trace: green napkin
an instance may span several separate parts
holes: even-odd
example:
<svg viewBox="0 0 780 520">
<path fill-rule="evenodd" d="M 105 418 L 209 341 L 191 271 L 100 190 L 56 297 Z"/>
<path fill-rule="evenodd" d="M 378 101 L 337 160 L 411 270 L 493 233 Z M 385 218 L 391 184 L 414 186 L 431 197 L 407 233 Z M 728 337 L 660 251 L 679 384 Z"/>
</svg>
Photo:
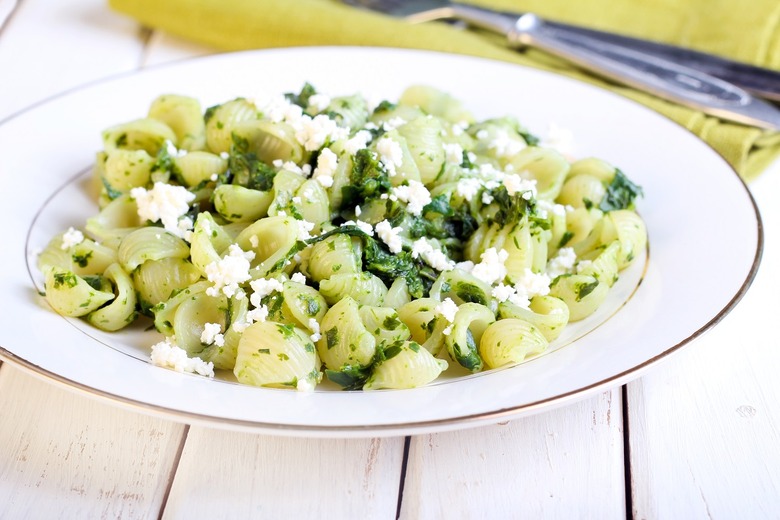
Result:
<svg viewBox="0 0 780 520">
<path fill-rule="evenodd" d="M 567 63 L 533 49 L 522 53 L 506 48 L 500 36 L 464 30 L 442 23 L 411 25 L 404 21 L 348 7 L 335 0 L 108 0 L 112 7 L 137 19 L 143 24 L 225 50 L 314 45 L 366 45 L 427 49 L 493 58 L 554 71 L 604 86 L 647 105 L 693 131 L 713 147 L 747 180 L 752 179 L 780 154 L 780 134 L 725 122 L 637 91 L 605 82 L 578 71 Z M 766 67 L 780 69 L 780 3 L 774 0 L 663 0 L 480 0 L 472 3 L 518 12 L 531 11 L 547 18 L 690 47 Z"/>
</svg>

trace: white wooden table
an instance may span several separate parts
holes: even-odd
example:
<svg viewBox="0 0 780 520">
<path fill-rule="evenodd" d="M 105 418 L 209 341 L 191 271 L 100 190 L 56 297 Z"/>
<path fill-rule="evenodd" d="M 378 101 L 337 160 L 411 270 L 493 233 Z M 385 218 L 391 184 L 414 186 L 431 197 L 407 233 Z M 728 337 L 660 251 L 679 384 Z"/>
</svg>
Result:
<svg viewBox="0 0 780 520">
<path fill-rule="evenodd" d="M 764 218 L 766 245 L 762 267 L 753 286 L 741 304 L 716 328 L 631 383 L 577 403 L 509 423 L 457 432 L 399 438 L 355 440 L 322 440 L 283 438 L 215 430 L 158 419 L 100 402 L 37 379 L 7 363 L 0 365 L 0 518 L 420 518 L 717 518 L 780 518 L 780 335 L 777 331 L 780 281 L 780 160 L 751 185 Z M 102 0 L 0 0 L 0 121 L 49 96 L 101 78 L 176 59 L 214 52 L 137 26 L 133 21 L 111 12 Z M 1 171 L 4 184 L 18 172 Z"/>
</svg>

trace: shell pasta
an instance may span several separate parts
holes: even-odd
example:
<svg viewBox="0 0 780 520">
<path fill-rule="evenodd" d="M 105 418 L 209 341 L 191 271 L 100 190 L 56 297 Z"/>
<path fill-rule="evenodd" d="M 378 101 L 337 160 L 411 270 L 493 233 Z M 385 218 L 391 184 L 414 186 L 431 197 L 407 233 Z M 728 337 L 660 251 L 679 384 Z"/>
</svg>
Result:
<svg viewBox="0 0 780 520">
<path fill-rule="evenodd" d="M 146 116 L 106 129 L 95 163 L 99 211 L 79 229 L 69 228 L 53 238 L 38 258 L 48 302 L 57 313 L 82 319 L 98 329 L 114 332 L 139 321 L 141 327 L 152 325 L 160 339 L 150 341 L 150 360 L 156 365 L 206 376 L 230 371 L 241 384 L 308 391 L 324 381 L 347 390 L 401 389 L 430 384 L 444 372 L 454 376 L 516 365 L 545 352 L 569 323 L 588 318 L 604 303 L 619 275 L 647 248 L 647 230 L 634 205 L 642 190 L 619 169 L 599 158 L 575 158 L 559 143 L 542 141 L 511 116 L 478 121 L 461 101 L 430 86 L 411 86 L 395 101 L 370 102 L 360 93 L 333 97 L 307 84 L 299 91 L 264 99 L 236 98 L 204 110 L 196 98 L 165 94 L 152 101 Z"/>
</svg>

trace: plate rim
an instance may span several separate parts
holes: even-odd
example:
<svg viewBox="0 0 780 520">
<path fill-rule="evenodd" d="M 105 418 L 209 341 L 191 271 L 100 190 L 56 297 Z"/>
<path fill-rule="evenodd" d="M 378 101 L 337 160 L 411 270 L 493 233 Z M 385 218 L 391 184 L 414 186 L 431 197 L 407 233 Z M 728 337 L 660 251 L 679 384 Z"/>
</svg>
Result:
<svg viewBox="0 0 780 520">
<path fill-rule="evenodd" d="M 320 50 L 373 52 L 378 51 L 422 55 L 440 55 L 518 67 L 553 77 L 558 81 L 570 82 L 582 87 L 594 89 L 628 102 L 641 110 L 662 118 L 688 133 L 717 156 L 732 175 L 736 177 L 750 204 L 756 225 L 756 247 L 750 267 L 738 290 L 716 314 L 686 337 L 655 355 L 625 370 L 586 385 L 542 399 L 494 410 L 429 420 L 365 425 L 313 425 L 267 422 L 210 415 L 150 403 L 90 386 L 59 374 L 29 361 L 0 345 L 0 358 L 42 379 L 89 397 L 119 405 L 124 408 L 184 423 L 278 435 L 314 437 L 356 437 L 406 435 L 473 427 L 549 410 L 637 378 L 645 371 L 692 342 L 717 324 L 736 307 L 752 285 L 760 266 L 765 244 L 763 221 L 755 199 L 746 182 L 720 152 L 683 125 L 617 92 L 552 71 L 490 58 L 420 49 L 374 46 L 298 46 L 292 47 L 247 50 L 188 57 L 135 70 L 114 74 L 81 84 L 53 94 L 0 119 L 0 127 L 35 110 L 69 95 L 86 89 L 190 62 L 216 60 L 231 56 L 271 54 L 289 52 L 296 53 L 313 49 Z"/>
</svg>

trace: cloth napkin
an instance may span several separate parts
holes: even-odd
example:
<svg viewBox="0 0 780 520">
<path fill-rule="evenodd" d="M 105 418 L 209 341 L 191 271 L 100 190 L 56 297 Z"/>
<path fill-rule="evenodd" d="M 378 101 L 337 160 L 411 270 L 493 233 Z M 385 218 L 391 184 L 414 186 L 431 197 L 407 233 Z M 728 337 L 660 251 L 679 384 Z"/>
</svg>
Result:
<svg viewBox="0 0 780 520">
<path fill-rule="evenodd" d="M 780 154 L 780 133 L 732 124 L 628 88 L 605 82 L 580 71 L 563 61 L 533 49 L 519 52 L 507 48 L 499 35 L 466 30 L 444 23 L 410 24 L 401 20 L 345 6 L 336 0 L 108 0 L 112 8 L 135 18 L 145 25 L 224 50 L 317 45 L 363 45 L 428 49 L 498 59 L 557 72 L 598 84 L 645 104 L 688 128 L 712 146 L 747 180 L 752 179 Z M 768 68 L 780 69 L 780 3 L 774 0 L 623 0 L 476 0 L 471 3 L 508 11 L 524 12 L 531 11 L 549 19 L 656 40 L 709 52 Z"/>
</svg>

